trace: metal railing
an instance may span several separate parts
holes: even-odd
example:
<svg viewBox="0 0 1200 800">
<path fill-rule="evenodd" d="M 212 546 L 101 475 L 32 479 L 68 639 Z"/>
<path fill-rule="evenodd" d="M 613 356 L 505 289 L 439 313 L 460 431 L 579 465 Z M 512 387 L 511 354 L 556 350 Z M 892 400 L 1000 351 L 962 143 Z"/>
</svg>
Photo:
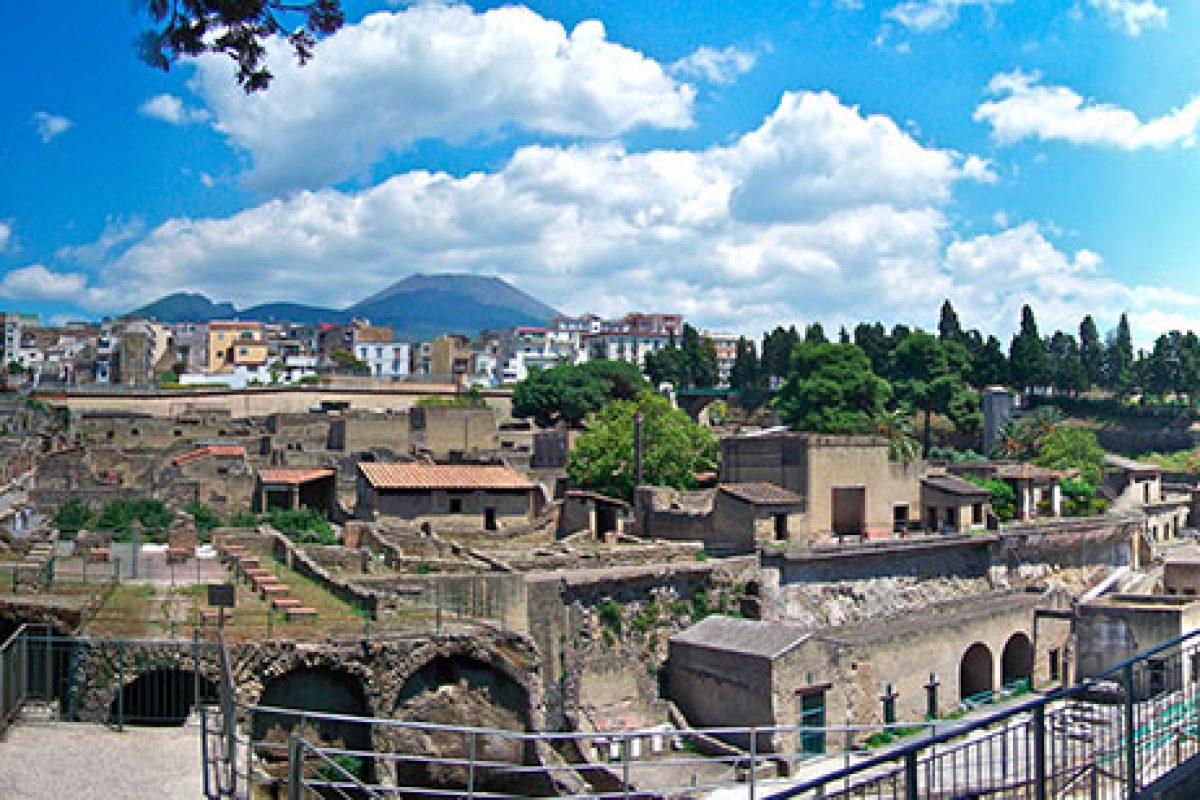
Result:
<svg viewBox="0 0 1200 800">
<path fill-rule="evenodd" d="M 0 643 L 0 738 L 4 735 L 20 713 L 26 697 L 28 683 L 27 679 L 28 657 L 26 650 L 27 644 L 24 636 L 27 626 L 21 625 L 4 641 Z"/>
<path fill-rule="evenodd" d="M 980 798 L 1087 798 L 1095 800 L 1142 797 L 1142 792 L 1200 751 L 1200 630 L 1134 657 L 1082 683 L 973 720 L 969 726 L 953 727 L 827 774 L 795 782 L 768 795 L 773 800 L 787 798 L 888 798 L 910 800 L 959 797 Z"/>
</svg>

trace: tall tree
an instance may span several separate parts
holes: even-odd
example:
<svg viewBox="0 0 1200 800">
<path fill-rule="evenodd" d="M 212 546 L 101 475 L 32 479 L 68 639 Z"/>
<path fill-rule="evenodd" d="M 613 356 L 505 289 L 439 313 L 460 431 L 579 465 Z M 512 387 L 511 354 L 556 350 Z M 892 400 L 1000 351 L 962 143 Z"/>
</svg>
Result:
<svg viewBox="0 0 1200 800">
<path fill-rule="evenodd" d="M 834 433 L 866 433 L 872 431 L 891 392 L 887 382 L 874 375 L 864 352 L 854 345 L 802 342 L 793 351 L 790 372 L 776 400 L 777 407 L 784 421 L 795 430 Z"/>
<path fill-rule="evenodd" d="M 949 341 L 963 342 L 964 333 L 958 316 L 949 299 L 945 299 L 941 307 L 938 328 L 938 338 L 944 342 Z"/>
<path fill-rule="evenodd" d="M 1132 392 L 1134 383 L 1134 349 L 1127 314 L 1122 313 L 1116 332 L 1109 337 L 1105 351 L 1105 375 L 1106 387 L 1119 396 L 1127 396 Z"/>
<path fill-rule="evenodd" d="M 666 399 L 650 391 L 644 391 L 633 400 L 618 400 L 605 405 L 578 438 L 568 459 L 567 472 L 573 483 L 631 501 L 634 494 L 634 415 L 639 412 L 643 415 L 643 480 L 647 485 L 668 486 L 680 489 L 696 488 L 696 472 L 710 471 L 716 468 L 718 448 L 715 438 L 705 429 L 692 422 L 685 412 L 671 407 Z"/>
<path fill-rule="evenodd" d="M 995 336 L 989 335 L 973 361 L 970 382 L 975 386 L 981 388 L 1008 383 L 1009 378 L 1008 360 L 1004 353 L 1000 342 Z"/>
<path fill-rule="evenodd" d="M 198 56 L 205 53 L 228 55 L 237 66 L 236 79 L 247 93 L 267 88 L 274 76 L 265 65 L 267 41 L 277 35 L 285 37 L 302 66 L 312 57 L 317 37 L 333 33 L 343 25 L 345 17 L 340 0 L 136 0 L 153 23 L 153 27 L 143 32 L 139 40 L 140 56 L 146 63 L 165 71 L 181 58 Z"/>
<path fill-rule="evenodd" d="M 1104 350 L 1102 341 L 1093 317 L 1089 314 L 1084 317 L 1079 328 L 1079 341 L 1080 359 L 1087 382 L 1089 386 L 1101 385 L 1103 378 Z"/>
<path fill-rule="evenodd" d="M 1012 341 L 1010 348 L 1010 377 L 1015 386 L 1024 391 L 1029 391 L 1036 387 L 1048 385 L 1048 362 L 1044 343 L 1039 333 L 1032 308 L 1026 305 L 1022 307 L 1020 329 Z"/>
<path fill-rule="evenodd" d="M 763 343 L 761 351 L 761 374 L 764 379 L 777 378 L 782 378 L 787 375 L 790 368 L 790 362 L 791 354 L 795 346 L 800 340 L 800 335 L 794 325 L 786 329 L 781 326 L 776 327 L 773 331 L 764 334 Z"/>
<path fill-rule="evenodd" d="M 735 357 L 730 374 L 730 384 L 732 388 L 739 391 L 756 388 L 761 386 L 758 360 L 754 342 L 744 337 L 740 337 L 736 346 Z"/>
<path fill-rule="evenodd" d="M 960 376 L 951 367 L 947 352 L 950 345 L 923 331 L 915 331 L 897 346 L 893 354 L 893 385 L 897 398 L 923 414 L 922 454 L 927 458 L 931 447 L 932 415 L 936 412 L 947 413 L 954 396 L 966 388 Z M 959 351 L 963 346 L 955 344 Z"/>
<path fill-rule="evenodd" d="M 822 344 L 827 343 L 828 339 L 825 333 L 822 325 L 818 322 L 813 322 L 806 327 L 804 337 L 804 341 L 809 343 Z"/>
<path fill-rule="evenodd" d="M 887 331 L 881 322 L 875 322 L 874 324 L 860 323 L 855 327 L 853 336 L 854 344 L 864 351 L 870 360 L 874 373 L 879 376 L 884 376 L 887 369 L 890 357 L 891 344 Z"/>
</svg>

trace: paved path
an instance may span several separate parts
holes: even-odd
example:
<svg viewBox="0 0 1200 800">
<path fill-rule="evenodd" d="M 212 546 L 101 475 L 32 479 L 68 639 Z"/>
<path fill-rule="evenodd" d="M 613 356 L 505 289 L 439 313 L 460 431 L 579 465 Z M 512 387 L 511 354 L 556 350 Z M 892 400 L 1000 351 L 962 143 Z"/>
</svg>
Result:
<svg viewBox="0 0 1200 800">
<path fill-rule="evenodd" d="M 6 739 L 0 743 L 0 798 L 7 800 L 65 800 L 69 798 L 103 798 L 107 800 L 200 800 L 202 796 L 202 777 L 200 759 L 199 728 L 195 726 L 176 728 L 128 728 L 119 733 L 101 725 L 62 723 L 19 723 L 11 729 Z"/>
</svg>

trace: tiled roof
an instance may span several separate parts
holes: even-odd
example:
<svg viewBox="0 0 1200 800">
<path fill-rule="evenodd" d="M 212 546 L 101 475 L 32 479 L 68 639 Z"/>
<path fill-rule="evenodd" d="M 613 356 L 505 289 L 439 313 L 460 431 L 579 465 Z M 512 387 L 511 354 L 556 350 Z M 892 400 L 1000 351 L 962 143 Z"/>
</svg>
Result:
<svg viewBox="0 0 1200 800">
<path fill-rule="evenodd" d="M 232 458 L 245 458 L 245 448 L 241 445 L 209 445 L 178 456 L 173 459 L 174 465 L 182 465 L 209 456 Z"/>
<path fill-rule="evenodd" d="M 260 470 L 258 474 L 261 484 L 281 484 L 298 485 L 322 478 L 331 477 L 335 474 L 335 469 L 331 468 L 274 468 Z"/>
<path fill-rule="evenodd" d="M 802 497 L 790 491 L 770 482 L 754 482 L 750 483 L 729 483 L 721 484 L 719 488 L 723 492 L 744 501 L 758 505 L 802 505 L 804 501 Z"/>
<path fill-rule="evenodd" d="M 375 489 L 480 489 L 525 490 L 534 488 L 534 484 L 514 469 L 504 466 L 483 466 L 431 465 L 411 463 L 389 463 L 363 462 L 358 465 L 359 470 Z"/>
<path fill-rule="evenodd" d="M 948 494 L 964 496 L 990 496 L 990 490 L 957 476 L 946 474 L 936 474 L 926 476 L 921 479 L 922 483 L 937 490 Z"/>
</svg>

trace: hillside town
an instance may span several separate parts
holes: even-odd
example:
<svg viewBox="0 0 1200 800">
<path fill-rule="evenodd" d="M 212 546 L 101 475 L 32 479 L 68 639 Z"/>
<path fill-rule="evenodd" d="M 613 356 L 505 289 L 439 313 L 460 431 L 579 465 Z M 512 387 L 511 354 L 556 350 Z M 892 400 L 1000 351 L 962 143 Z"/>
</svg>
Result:
<svg viewBox="0 0 1200 800">
<path fill-rule="evenodd" d="M 0 154 L 0 800 L 1194 800 L 1200 797 L 1200 311 L 1199 4 L 1172 0 L 924 0 L 683 3 L 473 2 L 469 0 L 136 0 L 126 3 L 10 3 L 0 30 L 6 116 Z"/>
<path fill-rule="evenodd" d="M 757 779 L 787 783 L 843 762 L 830 753 L 870 753 L 943 721 L 964 720 L 1101 675 L 1125 658 L 1188 633 L 1198 625 L 1200 476 L 1155 453 L 1153 464 L 1119 452 L 1163 441 L 1165 412 L 1184 424 L 1175 434 L 1197 446 L 1181 392 L 1155 397 L 1135 383 L 1150 356 L 1130 359 L 1119 335 L 1100 348 L 1093 385 L 1082 349 L 1072 370 L 1053 355 L 1061 333 L 1041 338 L 1029 308 L 1007 354 L 990 363 L 993 338 L 962 329 L 947 302 L 938 334 L 897 328 L 868 353 L 875 325 L 859 325 L 854 341 L 829 342 L 818 326 L 769 331 L 759 349 L 743 337 L 726 347 L 669 313 L 550 318 L 544 325 L 409 344 L 365 320 L 312 326 L 215 320 L 171 324 L 125 318 L 95 327 L 42 328 L 8 313 L 15 349 L 4 415 L 4 508 L 0 515 L 0 634 L 42 626 L 44 647 L 121 639 L 120 650 L 88 649 L 23 689 L 55 718 L 124 725 L 181 725 L 221 694 L 221 677 L 194 643 L 217 636 L 239 703 L 478 729 L 568 735 L 576 745 L 563 763 L 494 743 L 490 770 L 470 779 L 436 765 L 472 758 L 459 738 L 393 741 L 372 728 L 318 726 L 313 744 L 346 753 L 354 782 L 412 788 L 587 794 L 617 779 L 636 792 L 665 792 L 680 781 L 745 782 L 747 758 Z M 287 784 L 286 764 L 270 748 L 281 734 L 247 728 L 248 780 L 266 787 Z M 48 352 L 77 335 L 76 381 L 50 380 Z M 1018 388 L 974 382 L 999 368 Z M 662 735 L 696 756 L 673 762 Z M 216 605 L 211 586 L 228 586 L 228 600 Z M 937 403 L 918 385 L 947 387 Z M 815 387 L 836 380 L 840 396 Z"/>
</svg>

